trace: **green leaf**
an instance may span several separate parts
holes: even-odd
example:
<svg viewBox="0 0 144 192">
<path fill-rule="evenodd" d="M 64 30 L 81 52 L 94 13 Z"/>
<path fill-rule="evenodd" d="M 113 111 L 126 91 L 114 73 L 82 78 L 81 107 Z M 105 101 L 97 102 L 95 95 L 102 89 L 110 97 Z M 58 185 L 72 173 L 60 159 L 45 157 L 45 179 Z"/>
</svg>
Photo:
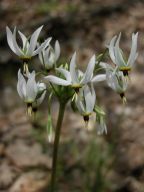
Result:
<svg viewBox="0 0 144 192">
<path fill-rule="evenodd" d="M 52 142 L 53 136 L 53 130 L 52 121 L 51 114 L 49 114 L 48 117 L 47 123 L 47 127 L 48 141 L 51 142 Z"/>
<path fill-rule="evenodd" d="M 48 98 L 48 113 L 47 124 L 46 129 L 47 127 L 48 141 L 51 142 L 52 142 L 53 136 L 53 128 L 52 124 L 51 109 L 51 103 L 52 93 L 51 93 Z"/>
</svg>

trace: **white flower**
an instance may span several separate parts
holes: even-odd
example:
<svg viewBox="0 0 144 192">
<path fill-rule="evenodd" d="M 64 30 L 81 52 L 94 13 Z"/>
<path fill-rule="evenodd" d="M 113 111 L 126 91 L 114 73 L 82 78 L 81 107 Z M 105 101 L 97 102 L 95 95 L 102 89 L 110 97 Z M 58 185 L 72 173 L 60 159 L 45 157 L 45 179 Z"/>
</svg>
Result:
<svg viewBox="0 0 144 192">
<path fill-rule="evenodd" d="M 34 70 L 33 72 L 29 74 L 27 82 L 25 79 L 23 75 L 22 76 L 20 69 L 18 72 L 18 77 L 17 90 L 19 95 L 24 101 L 25 102 L 31 104 L 35 101 L 38 91 L 37 82 L 36 84 L 35 78 L 35 74 Z"/>
<path fill-rule="evenodd" d="M 90 116 L 93 111 L 95 104 L 96 100 L 96 96 L 95 91 L 93 86 L 91 84 L 91 89 L 90 87 L 86 85 L 86 86 L 81 89 L 80 90 L 80 91 L 76 99 L 76 105 L 78 109 L 81 114 L 82 115 L 83 115 L 85 121 L 88 121 L 89 119 L 89 114 Z"/>
<path fill-rule="evenodd" d="M 19 56 L 22 60 L 26 61 L 30 59 L 34 56 L 38 54 L 39 54 L 46 45 L 48 45 L 51 39 L 52 38 L 49 38 L 37 48 L 37 41 L 41 30 L 43 26 L 41 26 L 33 33 L 30 39 L 26 37 L 24 34 L 19 31 L 18 32 L 22 41 L 22 47 L 18 46 L 16 39 L 16 26 L 14 29 L 13 34 L 11 31 L 8 26 L 7 28 L 6 26 L 7 39 L 9 46 L 14 53 Z"/>
<path fill-rule="evenodd" d="M 46 87 L 44 83 L 41 83 L 37 82 L 36 84 L 35 76 L 35 72 L 29 73 L 27 77 L 27 82 L 25 79 L 23 75 L 22 76 L 20 69 L 18 72 L 18 77 L 17 90 L 19 95 L 27 105 L 28 110 L 28 114 L 30 115 L 32 114 L 32 110 L 40 105 L 44 98 L 46 93 Z"/>
<path fill-rule="evenodd" d="M 111 69 L 113 68 L 107 68 L 106 73 L 106 78 L 108 86 L 110 87 L 116 92 L 120 95 L 124 102 L 126 101 L 125 96 L 125 92 L 128 86 L 128 81 L 123 74 L 123 72 L 117 70 L 117 68 L 113 70 Z"/>
<path fill-rule="evenodd" d="M 132 34 L 132 43 L 131 50 L 129 56 L 130 57 L 126 60 L 121 49 L 120 50 L 119 44 L 121 36 L 121 32 L 118 37 L 116 36 L 113 37 L 111 41 L 109 47 L 108 45 L 109 51 L 109 53 L 112 60 L 119 68 L 120 71 L 123 71 L 124 75 L 128 75 L 128 73 L 131 69 L 134 64 L 135 61 L 138 55 L 137 50 L 137 45 L 138 33 L 134 34 Z"/>
<path fill-rule="evenodd" d="M 80 70 L 76 69 L 76 52 L 75 52 L 72 57 L 71 61 L 70 62 L 70 69 L 69 71 L 65 69 L 61 68 L 57 68 L 56 70 L 62 74 L 66 78 L 64 79 L 51 75 L 47 76 L 44 79 L 48 81 L 59 85 L 68 86 L 70 85 L 71 86 L 75 89 L 79 89 L 80 88 L 84 85 L 90 82 L 96 82 L 100 81 L 105 80 L 106 76 L 104 75 L 98 75 L 95 77 L 93 77 L 93 71 L 95 66 L 96 60 L 95 55 L 92 56 L 89 62 L 85 73 L 81 72 Z"/>
<path fill-rule="evenodd" d="M 44 66 L 46 70 L 49 70 L 53 68 L 56 63 L 56 62 L 58 59 L 60 55 L 60 46 L 58 41 L 57 42 L 56 40 L 54 49 L 50 46 L 44 48 L 39 54 L 39 58 L 41 62 Z"/>
</svg>

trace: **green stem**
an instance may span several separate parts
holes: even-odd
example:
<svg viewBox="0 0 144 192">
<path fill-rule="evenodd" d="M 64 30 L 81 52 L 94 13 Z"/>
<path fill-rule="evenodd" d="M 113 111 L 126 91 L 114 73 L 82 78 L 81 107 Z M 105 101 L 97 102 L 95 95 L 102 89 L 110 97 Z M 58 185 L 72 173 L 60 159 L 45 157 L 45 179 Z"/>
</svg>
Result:
<svg viewBox="0 0 144 192">
<path fill-rule="evenodd" d="M 56 177 L 57 163 L 58 150 L 59 144 L 60 135 L 61 131 L 62 123 L 64 115 L 66 103 L 60 102 L 59 111 L 57 123 L 55 133 L 54 145 L 53 154 L 52 170 L 51 181 L 51 190 L 49 191 L 54 192 L 55 188 Z"/>
</svg>

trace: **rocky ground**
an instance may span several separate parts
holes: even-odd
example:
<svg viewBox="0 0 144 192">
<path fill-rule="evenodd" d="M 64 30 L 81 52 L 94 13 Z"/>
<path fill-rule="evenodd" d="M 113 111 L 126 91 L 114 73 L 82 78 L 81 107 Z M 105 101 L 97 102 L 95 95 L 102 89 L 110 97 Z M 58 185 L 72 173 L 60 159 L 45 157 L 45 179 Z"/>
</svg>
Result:
<svg viewBox="0 0 144 192">
<path fill-rule="evenodd" d="M 58 175 L 58 192 L 77 192 L 81 191 L 88 192 L 144 192 L 144 129 L 143 131 L 144 121 L 143 115 L 144 109 L 144 91 L 143 87 L 144 77 L 144 44 L 143 40 L 144 34 L 144 4 L 142 0 L 122 0 L 118 1 L 110 0 L 87 0 L 83 1 L 79 0 L 74 0 L 71 4 L 68 0 L 56 1 L 46 1 L 42 0 L 36 1 L 31 0 L 27 1 L 18 1 L 2 0 L 0 3 L 0 13 L 1 17 L 0 28 L 1 32 L 0 37 L 0 84 L 1 88 L 0 113 L 0 192 L 46 192 L 50 179 L 52 155 L 52 144 L 48 144 L 45 126 L 47 113 L 44 106 L 40 109 L 37 122 L 33 123 L 25 114 L 25 109 L 16 92 L 16 87 L 17 71 L 20 65 L 18 60 L 8 48 L 5 35 L 5 26 L 7 25 L 12 27 L 16 25 L 28 34 L 41 24 L 45 24 L 44 28 L 43 36 L 52 36 L 60 41 L 62 48 L 62 55 L 70 57 L 75 49 L 79 51 L 79 63 L 85 63 L 80 66 L 86 65 L 88 59 L 94 52 L 99 53 L 102 51 L 113 35 L 117 34 L 121 31 L 123 40 L 121 43 L 122 48 L 128 52 L 131 44 L 131 33 L 139 31 L 139 56 L 135 68 L 131 74 L 131 84 L 127 93 L 127 103 L 124 107 L 119 97 L 114 93 L 103 83 L 96 87 L 97 95 L 107 114 L 108 135 L 104 136 L 96 136 L 96 130 L 92 128 L 88 132 L 85 128 L 81 117 L 73 113 L 67 106 L 67 112 L 65 116 L 60 145 Z M 56 118 L 58 106 L 56 102 L 53 102 L 53 108 L 54 122 Z"/>
</svg>

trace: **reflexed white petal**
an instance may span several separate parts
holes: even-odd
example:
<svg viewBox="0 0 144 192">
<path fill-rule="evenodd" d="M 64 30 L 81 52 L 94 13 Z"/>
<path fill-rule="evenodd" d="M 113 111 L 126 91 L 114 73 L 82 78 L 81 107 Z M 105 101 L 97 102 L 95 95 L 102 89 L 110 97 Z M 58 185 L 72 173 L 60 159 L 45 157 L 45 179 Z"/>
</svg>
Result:
<svg viewBox="0 0 144 192">
<path fill-rule="evenodd" d="M 97 76 L 93 77 L 92 82 L 95 82 L 93 83 L 102 81 L 106 80 L 106 75 L 105 74 L 101 74 L 99 75 L 95 75 Z"/>
<path fill-rule="evenodd" d="M 11 49 L 14 53 L 16 53 L 15 46 L 14 48 L 13 41 L 13 35 L 9 28 L 10 27 L 6 27 L 7 39 L 8 44 Z"/>
<path fill-rule="evenodd" d="M 56 41 L 55 44 L 55 56 L 56 62 L 59 57 L 60 55 L 60 45 L 58 41 Z"/>
<path fill-rule="evenodd" d="M 108 69 L 107 68 L 106 75 L 106 80 L 108 81 L 106 81 L 109 87 L 111 87 L 114 91 L 115 89 L 115 81 L 118 81 L 113 77 L 116 75 L 112 75 L 113 72 Z"/>
<path fill-rule="evenodd" d="M 19 56 L 23 55 L 23 53 L 19 47 L 16 40 L 16 27 L 14 28 L 13 37 L 13 44 L 15 51 L 16 49 L 16 54 Z"/>
<path fill-rule="evenodd" d="M 49 48 L 49 47 L 46 49 L 41 50 L 41 51 L 38 56 L 39 56 L 40 61 L 44 66 L 46 64 L 48 60 Z M 39 45 L 38 44 L 38 46 L 39 46 Z"/>
<path fill-rule="evenodd" d="M 47 38 L 44 42 L 45 43 L 44 49 L 48 48 L 50 46 L 50 42 L 52 40 L 52 37 Z M 45 42 L 46 42 L 46 43 Z"/>
<path fill-rule="evenodd" d="M 115 56 L 114 48 L 115 46 L 115 41 L 117 37 L 118 36 L 114 36 L 111 41 L 109 47 L 109 53 L 111 58 L 114 63 L 116 63 Z"/>
<path fill-rule="evenodd" d="M 92 105 L 93 107 L 91 108 L 94 108 L 96 100 L 96 94 L 92 83 L 91 85 L 91 89 L 92 101 Z"/>
<path fill-rule="evenodd" d="M 66 79 L 69 83 L 71 83 L 71 79 L 70 72 L 62 68 L 56 68 L 56 70 L 63 74 Z"/>
<path fill-rule="evenodd" d="M 80 100 L 76 102 L 76 105 L 80 113 L 83 114 L 86 112 L 83 104 L 81 100 Z"/>
<path fill-rule="evenodd" d="M 28 56 L 29 54 L 31 56 L 33 53 L 36 47 L 37 43 L 38 37 L 41 31 L 43 26 L 39 27 L 32 35 L 30 40 L 30 44 L 28 52 Z"/>
<path fill-rule="evenodd" d="M 132 44 L 130 54 L 128 60 L 127 65 L 133 66 L 134 63 L 136 59 L 138 54 L 136 53 L 137 51 L 137 43 L 138 33 L 134 34 L 132 34 Z"/>
<path fill-rule="evenodd" d="M 34 101 L 37 95 L 38 89 L 37 90 L 37 85 L 35 79 L 35 72 L 33 71 L 28 79 L 26 87 L 27 95 L 27 99 L 30 100 Z"/>
<path fill-rule="evenodd" d="M 54 57 L 54 53 L 52 51 L 54 50 L 51 50 L 51 47 L 48 47 L 46 51 L 45 49 L 45 56 L 44 54 L 45 63 L 45 67 L 48 68 L 48 69 L 53 67 L 55 61 Z"/>
<path fill-rule="evenodd" d="M 82 83 L 84 84 L 88 83 L 91 79 L 93 75 L 93 71 L 95 66 L 95 61 L 96 63 L 95 59 L 95 55 L 93 55 L 90 60 L 88 64 L 87 69 L 81 82 Z"/>
<path fill-rule="evenodd" d="M 85 107 L 82 101 L 82 95 L 83 95 L 81 91 L 81 94 L 79 94 L 76 100 L 76 102 L 75 102 L 79 112 L 82 114 L 84 114 L 86 111 Z"/>
<path fill-rule="evenodd" d="M 91 112 L 91 107 L 92 109 L 91 102 L 91 92 L 88 86 L 87 86 L 85 87 L 84 88 L 84 95 L 86 107 L 86 112 Z"/>
<path fill-rule="evenodd" d="M 136 60 L 138 56 L 138 53 L 135 54 L 135 59 L 133 60 Z M 131 67 L 133 65 L 132 63 Z"/>
<path fill-rule="evenodd" d="M 22 74 L 21 73 L 20 69 L 18 72 L 18 77 L 17 90 L 19 95 L 23 100 L 26 96 L 26 82 Z"/>
<path fill-rule="evenodd" d="M 84 73 L 80 70 L 78 68 L 77 72 L 78 70 L 78 77 L 82 78 L 84 75 Z"/>
<path fill-rule="evenodd" d="M 76 52 L 75 52 L 72 57 L 70 63 L 70 71 L 71 77 L 73 84 L 78 83 L 79 83 L 78 77 L 76 71 Z"/>
<path fill-rule="evenodd" d="M 42 51 L 38 54 L 40 62 L 44 65 L 45 61 L 44 56 L 44 51 Z"/>
<path fill-rule="evenodd" d="M 41 83 L 43 82 L 39 83 L 38 81 L 37 86 L 38 91 L 42 91 L 46 89 L 46 87 L 45 83 Z"/>
<path fill-rule="evenodd" d="M 95 93 L 94 88 L 91 84 L 91 91 L 90 89 L 87 85 L 84 89 L 84 94 L 86 106 L 86 111 L 91 113 L 93 111 L 95 103 L 96 96 Z"/>
<path fill-rule="evenodd" d="M 23 46 L 23 51 L 24 49 L 28 50 L 29 44 L 28 40 L 24 34 L 19 31 L 18 32 L 22 40 Z"/>
<path fill-rule="evenodd" d="M 17 91 L 19 95 L 22 99 L 24 98 L 23 93 L 21 89 L 22 88 L 20 82 L 18 80 L 17 85 Z"/>
<path fill-rule="evenodd" d="M 126 64 L 123 58 L 121 49 L 119 47 L 119 42 L 121 37 L 121 33 L 120 33 L 116 42 L 114 50 L 115 52 L 115 57 L 116 63 L 119 67 L 124 66 L 126 66 Z"/>
<path fill-rule="evenodd" d="M 54 65 L 55 63 L 55 52 L 54 54 L 53 50 L 50 50 L 48 61 L 48 64 L 50 67 Z"/>
<path fill-rule="evenodd" d="M 46 81 L 54 83 L 54 84 L 66 86 L 70 85 L 70 82 L 67 81 L 52 75 L 51 75 L 44 77 L 44 82 L 46 79 Z"/>
<path fill-rule="evenodd" d="M 40 105 L 43 101 L 45 97 L 46 93 L 46 91 L 44 91 L 39 99 L 37 99 L 36 103 L 37 101 L 37 105 Z"/>
<path fill-rule="evenodd" d="M 51 38 L 49 38 L 43 42 L 34 52 L 33 50 L 32 56 L 34 56 L 38 54 L 45 48 L 48 43 L 49 45 L 49 43 L 51 40 Z"/>
</svg>

